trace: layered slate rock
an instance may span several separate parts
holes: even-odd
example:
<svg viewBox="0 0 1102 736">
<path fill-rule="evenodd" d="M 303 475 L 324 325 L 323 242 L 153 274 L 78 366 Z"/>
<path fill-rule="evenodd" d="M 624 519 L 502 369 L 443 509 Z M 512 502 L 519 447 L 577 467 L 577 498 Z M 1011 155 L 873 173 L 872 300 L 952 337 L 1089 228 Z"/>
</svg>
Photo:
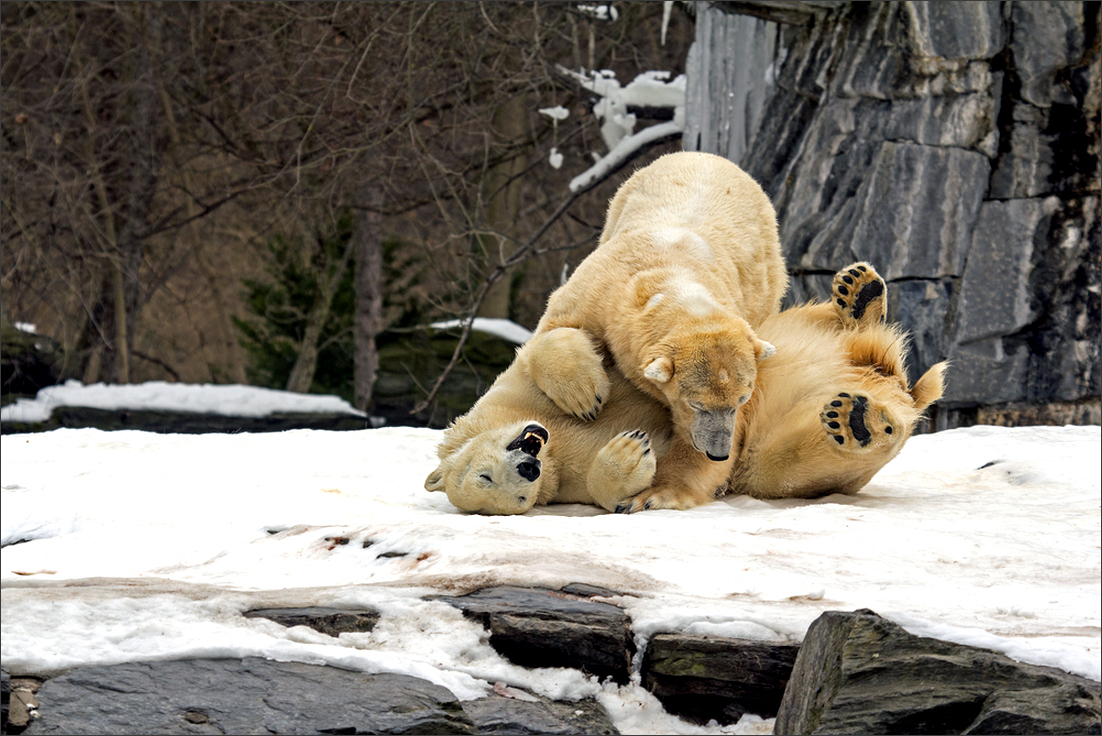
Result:
<svg viewBox="0 0 1102 736">
<path fill-rule="evenodd" d="M 476 727 L 449 690 L 415 677 L 392 674 L 367 674 L 299 663 L 279 663 L 257 658 L 235 659 L 202 659 L 87 667 L 47 681 L 38 692 L 40 718 L 30 724 L 25 734 L 273 733 L 286 734 L 346 733 L 477 733 Z"/>
<path fill-rule="evenodd" d="M 1102 388 L 1102 239 L 1099 166 L 1102 63 L 1099 5 L 1079 2 L 776 2 L 746 0 L 699 5 L 694 46 L 689 55 L 684 149 L 714 152 L 740 164 L 771 195 L 793 284 L 785 305 L 829 296 L 830 277 L 841 265 L 861 259 L 872 262 L 889 283 L 889 317 L 914 335 L 909 366 L 913 381 L 939 360 L 951 360 L 945 395 L 933 410 L 938 428 L 966 426 L 987 417 L 1006 424 L 1027 424 L 1038 416 L 1067 414 L 1066 407 L 1085 407 L 1083 423 L 1098 423 Z M 733 84 L 719 88 L 713 80 L 729 78 Z"/>
<path fill-rule="evenodd" d="M 667 711 L 703 725 L 713 719 L 723 724 L 736 722 L 747 712 L 767 718 L 776 716 L 799 649 L 799 645 L 679 634 L 658 634 L 649 641 L 641 668 L 642 684 L 660 700 Z"/>
<path fill-rule="evenodd" d="M 559 702 L 510 688 L 500 688 L 507 694 L 463 702 L 463 707 L 474 723 L 480 734 L 544 734 L 548 735 L 591 734 L 619 734 L 605 711 L 596 701 L 589 699 L 576 702 Z"/>
<path fill-rule="evenodd" d="M 379 613 L 371 609 L 341 609 L 325 607 L 308 607 L 304 608 L 290 608 L 256 609 L 244 612 L 244 616 L 251 618 L 266 618 L 287 627 L 298 626 L 306 626 L 333 637 L 337 637 L 341 633 L 359 633 L 370 632 L 379 620 Z"/>
<path fill-rule="evenodd" d="M 490 631 L 490 645 L 501 655 L 515 664 L 527 667 L 560 667 L 580 669 L 599 678 L 611 678 L 622 685 L 629 680 L 631 660 L 635 650 L 629 617 L 618 607 L 564 591 L 508 586 L 480 589 L 460 597 L 435 596 L 461 609 L 466 617 L 479 622 Z"/>
<path fill-rule="evenodd" d="M 915 636 L 865 608 L 851 613 L 827 612 L 811 624 L 801 648 L 775 722 L 775 734 L 860 734 L 1099 733 L 1102 706 L 1099 683 L 1052 668 L 1023 664 L 993 651 Z"/>
</svg>

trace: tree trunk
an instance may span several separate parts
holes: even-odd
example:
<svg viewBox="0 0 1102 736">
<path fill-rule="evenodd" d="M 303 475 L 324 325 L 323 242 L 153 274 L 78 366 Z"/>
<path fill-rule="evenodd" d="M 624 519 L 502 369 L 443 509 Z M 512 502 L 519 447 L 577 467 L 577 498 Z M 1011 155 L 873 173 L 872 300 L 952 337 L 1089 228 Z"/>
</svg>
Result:
<svg viewBox="0 0 1102 736">
<path fill-rule="evenodd" d="M 514 150 L 522 143 L 527 130 L 527 101 L 524 95 L 518 94 L 500 105 L 495 112 L 493 124 L 494 136 L 499 148 L 507 157 L 490 171 L 486 181 L 489 198 L 486 217 L 487 225 L 494 233 L 481 236 L 479 240 L 492 268 L 505 259 L 513 248 L 504 236 L 515 235 L 519 213 L 519 184 L 516 178 L 523 168 L 525 162 Z M 511 274 L 507 272 L 489 291 L 479 310 L 479 316 L 508 319 L 510 315 Z"/>
<path fill-rule="evenodd" d="M 354 363 L 354 407 L 366 412 L 370 401 L 379 363 L 375 339 L 383 327 L 382 240 L 380 221 L 382 190 L 378 183 L 369 184 L 365 196 L 364 207 L 359 214 L 354 239 L 357 254 L 355 268 Z"/>
<path fill-rule="evenodd" d="M 132 28 L 135 57 L 128 71 L 129 85 L 113 112 L 117 115 L 109 134 L 122 134 L 125 144 L 116 165 L 99 157 L 93 137 L 99 125 L 89 93 L 89 77 L 81 74 L 81 92 L 83 111 L 88 124 L 87 157 L 96 164 L 93 181 L 102 214 L 111 274 L 104 284 L 102 322 L 91 327 L 104 343 L 102 378 L 110 382 L 129 383 L 131 379 L 131 355 L 137 318 L 142 305 L 140 271 L 144 257 L 145 239 L 143 232 L 148 225 L 157 183 L 157 166 L 164 149 L 158 133 L 157 94 L 152 74 L 151 47 L 160 42 L 160 16 L 140 4 L 118 11 L 134 13 L 127 19 Z"/>
<path fill-rule="evenodd" d="M 352 252 L 355 247 L 355 238 L 349 239 L 349 241 L 339 262 L 331 268 L 323 267 L 317 275 L 319 286 L 316 299 L 307 318 L 307 324 L 296 361 L 289 376 L 286 390 L 301 393 L 308 393 L 316 372 L 321 333 L 329 317 L 333 299 L 348 267 Z"/>
</svg>

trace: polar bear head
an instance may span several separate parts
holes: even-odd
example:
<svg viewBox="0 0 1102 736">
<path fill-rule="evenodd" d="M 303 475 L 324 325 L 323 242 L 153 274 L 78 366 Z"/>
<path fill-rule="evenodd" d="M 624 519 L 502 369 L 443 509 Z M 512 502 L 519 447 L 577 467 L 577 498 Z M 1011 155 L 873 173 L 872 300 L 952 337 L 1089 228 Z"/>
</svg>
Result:
<svg viewBox="0 0 1102 736">
<path fill-rule="evenodd" d="M 644 356 L 643 375 L 663 396 L 670 408 L 674 424 L 678 431 L 689 436 L 694 447 L 714 461 L 727 461 L 731 451 L 738 408 L 749 400 L 754 390 L 758 362 L 774 355 L 775 347 L 761 339 L 747 326 L 734 329 L 713 330 L 703 333 L 692 333 L 662 341 Z"/>
<path fill-rule="evenodd" d="M 425 480 L 425 489 L 446 492 L 450 501 L 463 511 L 497 515 L 523 514 L 537 502 L 542 482 L 542 464 L 538 456 L 550 437 L 546 428 L 534 421 L 521 421 L 500 428 L 488 430 L 474 435 L 454 451 L 445 454 L 440 464 Z"/>
</svg>

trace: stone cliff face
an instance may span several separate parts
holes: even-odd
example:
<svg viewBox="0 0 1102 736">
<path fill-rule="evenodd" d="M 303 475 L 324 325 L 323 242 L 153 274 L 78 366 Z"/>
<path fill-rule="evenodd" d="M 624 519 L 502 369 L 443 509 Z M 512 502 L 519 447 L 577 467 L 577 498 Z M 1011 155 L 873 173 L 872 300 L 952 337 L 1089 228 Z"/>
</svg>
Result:
<svg viewBox="0 0 1102 736">
<path fill-rule="evenodd" d="M 912 379 L 942 358 L 952 360 L 946 394 L 935 416 L 938 429 L 975 423 L 1096 423 L 1100 421 L 1100 104 L 1099 2 L 780 2 L 697 3 L 697 39 L 690 54 L 685 149 L 715 152 L 741 164 L 772 196 L 793 281 L 789 302 L 828 295 L 830 276 L 840 264 L 870 260 L 890 284 L 891 314 L 912 333 Z"/>
</svg>

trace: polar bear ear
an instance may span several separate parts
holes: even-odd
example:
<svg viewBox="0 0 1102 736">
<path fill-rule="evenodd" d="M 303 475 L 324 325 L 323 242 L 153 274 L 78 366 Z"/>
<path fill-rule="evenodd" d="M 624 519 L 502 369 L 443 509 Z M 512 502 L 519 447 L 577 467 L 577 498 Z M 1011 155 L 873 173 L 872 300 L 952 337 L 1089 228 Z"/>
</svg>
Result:
<svg viewBox="0 0 1102 736">
<path fill-rule="evenodd" d="M 424 485 L 427 491 L 434 492 L 443 492 L 446 490 L 444 484 L 444 473 L 443 466 L 438 466 L 426 479 Z"/>
<path fill-rule="evenodd" d="M 659 357 L 651 362 L 644 370 L 644 375 L 647 379 L 656 383 L 666 383 L 672 378 L 673 370 L 672 362 L 667 357 Z"/>
<path fill-rule="evenodd" d="M 768 342 L 763 340 L 758 340 L 755 347 L 757 355 L 757 360 L 760 361 L 770 358 L 776 354 L 776 350 L 775 346 Z"/>
</svg>

